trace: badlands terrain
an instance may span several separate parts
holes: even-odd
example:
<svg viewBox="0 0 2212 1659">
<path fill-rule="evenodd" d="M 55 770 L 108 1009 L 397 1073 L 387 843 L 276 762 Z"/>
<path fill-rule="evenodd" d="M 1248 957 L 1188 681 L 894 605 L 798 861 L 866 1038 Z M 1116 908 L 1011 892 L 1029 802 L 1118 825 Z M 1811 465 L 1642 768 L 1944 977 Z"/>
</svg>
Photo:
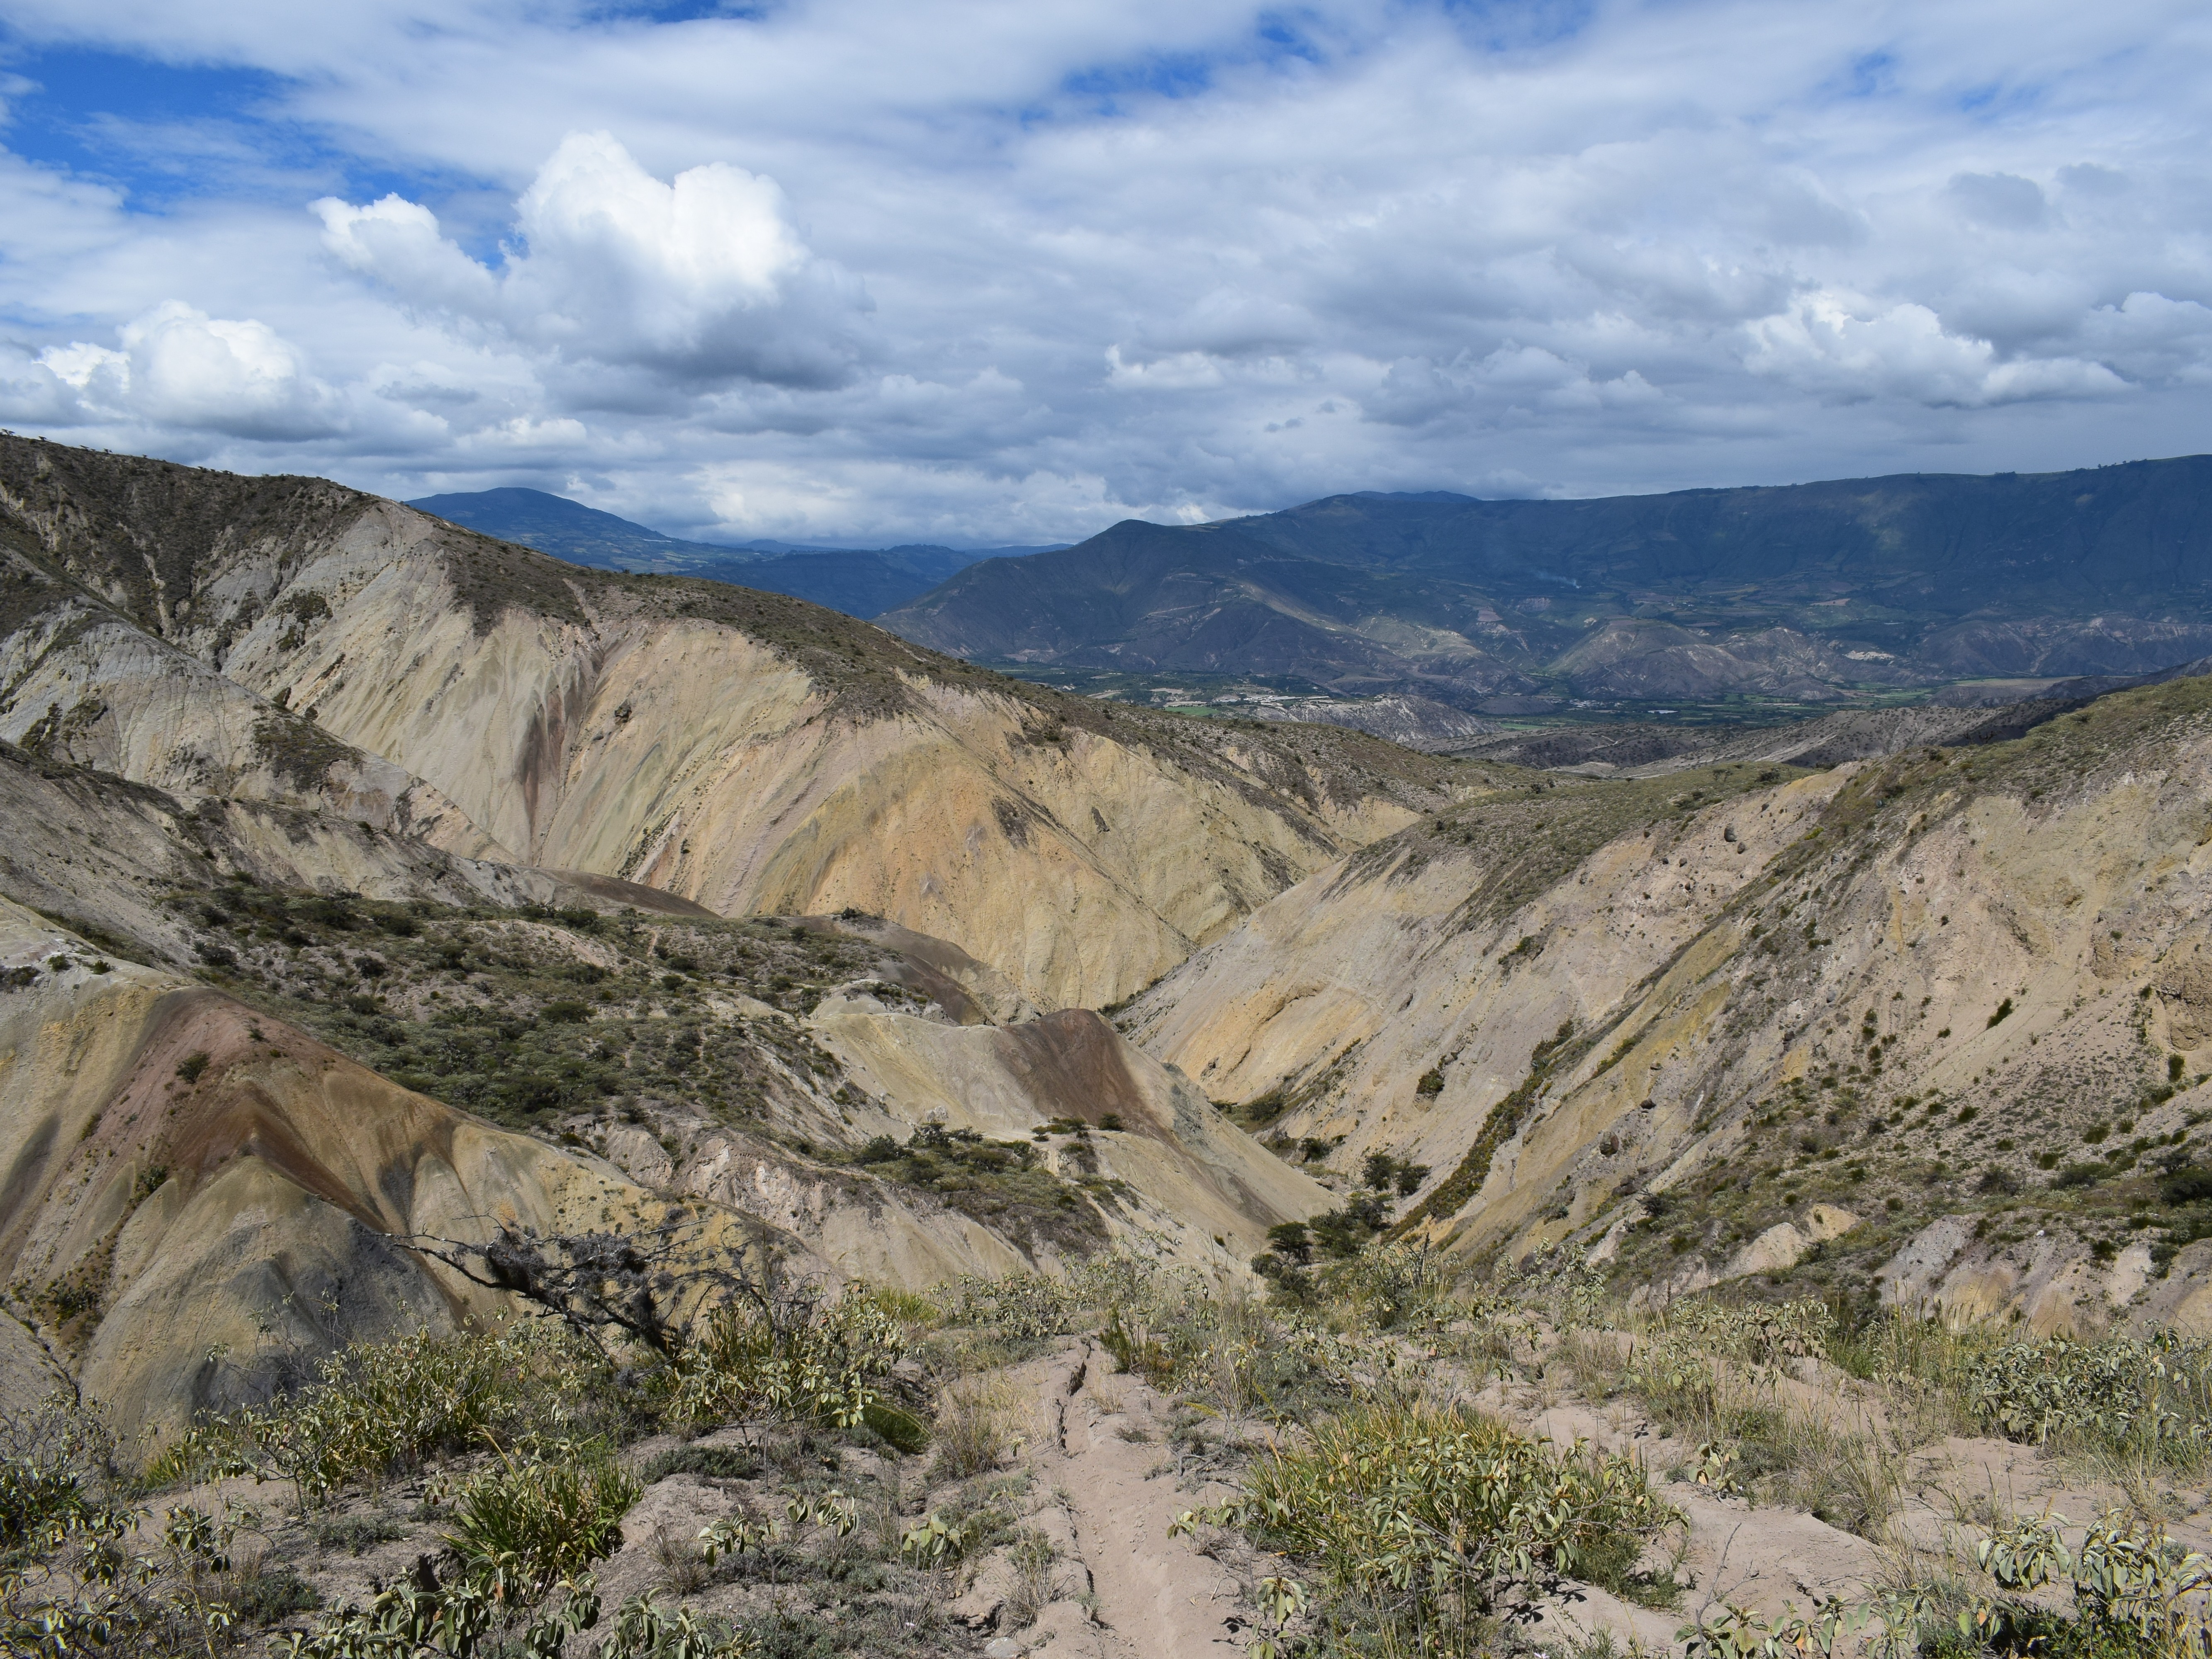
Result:
<svg viewBox="0 0 2212 1659">
<path fill-rule="evenodd" d="M 569 565 L 318 479 L 250 478 L 0 437 L 0 1640 L 10 1652 L 418 1654 L 1285 1654 L 2201 1650 L 2212 1401 L 2212 679 L 2189 675 L 1992 709 L 1902 708 L 1644 754 L 1489 748 L 1454 760 L 1322 725 L 1187 718 L 1024 685 L 781 594 Z"/>
</svg>

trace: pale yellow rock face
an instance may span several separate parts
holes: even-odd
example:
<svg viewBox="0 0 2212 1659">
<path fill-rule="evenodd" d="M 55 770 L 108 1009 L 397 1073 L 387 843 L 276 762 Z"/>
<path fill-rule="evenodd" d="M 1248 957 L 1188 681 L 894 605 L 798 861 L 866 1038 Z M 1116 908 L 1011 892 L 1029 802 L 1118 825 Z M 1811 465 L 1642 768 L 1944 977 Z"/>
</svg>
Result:
<svg viewBox="0 0 2212 1659">
<path fill-rule="evenodd" d="M 75 1386 L 65 1370 L 29 1328 L 13 1318 L 0 1317 L 0 1396 L 17 1410 L 24 1410 L 58 1393 L 67 1393 Z"/>
<path fill-rule="evenodd" d="M 2212 723 L 2187 711 L 2126 746 L 2037 774 L 2037 787 L 1964 788 L 1968 769 L 2011 763 L 1978 751 L 1912 761 L 1923 777 L 1958 776 L 1961 786 L 1915 797 L 1911 818 L 1875 819 L 1880 800 L 1845 802 L 1861 764 L 1741 794 L 1607 842 L 1504 914 L 1480 920 L 1467 907 L 1506 848 L 1389 842 L 1288 890 L 1130 1006 L 1123 1029 L 1218 1100 L 1249 1101 L 1280 1088 L 1292 1103 L 1279 1133 L 1345 1139 L 1334 1169 L 1377 1149 L 1432 1166 L 1429 1192 L 1450 1178 L 1505 1097 L 1530 1077 L 1533 1052 L 1571 1021 L 1575 1043 L 1534 1084 L 1518 1125 L 1498 1138 L 1473 1195 L 1431 1221 L 1431 1235 L 1516 1259 L 1573 1237 L 1613 1251 L 1643 1217 L 1641 1200 L 1707 1171 L 1795 1158 L 1784 1130 L 1759 1128 L 1757 1113 L 1789 1081 L 1866 1059 L 1853 1033 L 1870 1009 L 1887 1036 L 1878 1073 L 1859 1086 L 1883 1110 L 1895 1095 L 1976 1103 L 1981 1120 L 1954 1156 L 1988 1158 L 2019 1146 L 2077 1158 L 2080 1126 L 2062 1121 L 2087 1079 L 2142 1143 L 2166 1144 L 2186 1126 L 2188 1094 L 2160 1105 L 2138 1098 L 2173 1063 L 2194 1073 L 2212 1063 L 2212 998 L 2200 955 L 2212 939 Z M 2071 1242 L 2041 1261 L 2029 1243 L 1966 1260 L 1954 1249 L 1913 1294 L 2058 1327 L 2065 1307 L 2112 1310 L 2144 1285 Z M 1817 1237 L 1817 1224 L 1799 1215 L 1790 1230 L 1735 1246 L 1733 1272 L 1773 1271 Z M 2064 739 L 2054 728 L 2018 751 L 2022 763 Z M 1442 1091 L 1418 1092 L 1432 1067 Z"/>
<path fill-rule="evenodd" d="M 1809 1241 L 1824 1243 L 1841 1237 L 1860 1224 L 1861 1218 L 1849 1210 L 1833 1206 L 1815 1204 L 1808 1208 L 1803 1230 Z"/>
<path fill-rule="evenodd" d="M 323 739 L 313 768 L 288 767 L 269 741 L 270 732 L 284 733 L 288 748 L 318 737 L 242 686 L 167 644 L 82 605 L 58 608 L 40 620 L 44 625 L 0 639 L 0 738 L 34 744 L 59 758 L 148 784 L 191 800 L 206 797 L 307 805 L 471 859 L 511 856 L 440 791 L 386 760 Z"/>
<path fill-rule="evenodd" d="M 1647 980 L 1692 983 L 1717 943 L 1705 941 L 1716 907 L 1759 876 L 1766 859 L 1796 838 L 1838 785 L 1831 775 L 1694 817 L 1659 840 L 1635 835 L 1602 847 L 1560 882 L 1498 924 L 1469 928 L 1461 922 L 1473 858 L 1437 858 L 1406 878 L 1386 860 L 1364 874 L 1334 866 L 1284 894 L 1135 1004 L 1122 1024 L 1139 1047 L 1184 1071 L 1212 1098 L 1236 1101 L 1311 1088 L 1319 1098 L 1282 1120 L 1288 1136 L 1346 1137 L 1338 1164 L 1348 1167 L 1376 1148 L 1433 1168 L 1432 1184 L 1451 1172 L 1492 1107 L 1527 1076 L 1530 1051 L 1570 1018 L 1584 1024 L 1638 1007 L 1622 1028 L 1659 1052 L 1691 1040 L 1713 1009 L 1661 1012 L 1649 1005 Z M 1543 1194 L 1558 1164 L 1612 1128 L 1643 1139 L 1660 1127 L 1641 1111 L 1653 1065 L 1610 1067 L 1494 1159 L 1483 1215 L 1495 1216 L 1504 1194 Z M 1653 875 L 1659 860 L 1687 859 L 1700 872 L 1694 891 Z M 1443 1070 L 1442 1092 L 1424 1097 L 1415 1085 L 1432 1066 Z M 1510 954 L 1522 937 L 1542 941 L 1532 961 Z"/>
<path fill-rule="evenodd" d="M 1839 1237 L 1858 1224 L 1859 1218 L 1834 1206 L 1811 1206 L 1802 1227 L 1792 1222 L 1782 1222 L 1762 1231 L 1732 1257 L 1717 1277 L 1726 1279 L 1784 1272 L 1797 1265 L 1814 1244 Z"/>
<path fill-rule="evenodd" d="M 909 677 L 904 713 L 851 717 L 786 657 L 720 623 L 592 611 L 567 620 L 508 608 L 481 632 L 430 544 L 435 526 L 407 509 L 383 503 L 321 556 L 286 574 L 285 594 L 316 593 L 331 609 L 294 650 L 281 648 L 292 623 L 274 607 L 234 642 L 225 672 L 262 694 L 314 712 L 323 729 L 428 781 L 492 838 L 531 863 L 615 874 L 683 895 L 721 913 L 823 914 L 853 907 L 954 943 L 999 969 L 1042 1006 L 1098 1006 L 1147 984 L 1300 874 L 1416 817 L 1413 807 L 1375 795 L 1339 800 L 1310 775 L 1286 780 L 1266 751 L 1224 738 L 1211 775 L 1084 729 L 1042 743 L 1024 735 L 1036 711 L 1014 698 Z"/>
</svg>

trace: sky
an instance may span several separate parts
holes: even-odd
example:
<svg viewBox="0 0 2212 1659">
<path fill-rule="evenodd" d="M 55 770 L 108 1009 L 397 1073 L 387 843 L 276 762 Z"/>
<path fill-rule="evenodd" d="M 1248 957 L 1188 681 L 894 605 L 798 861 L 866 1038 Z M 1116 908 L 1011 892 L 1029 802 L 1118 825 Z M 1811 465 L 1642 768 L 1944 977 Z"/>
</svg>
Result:
<svg viewBox="0 0 2212 1659">
<path fill-rule="evenodd" d="M 702 540 L 1031 544 L 1079 538 L 1124 518 L 1198 522 L 1361 489 L 1573 496 L 1911 471 L 2046 471 L 2212 449 L 2212 8 L 2165 0 L 1857 0 L 1856 4 L 1364 0 L 1274 8 L 1224 0 L 771 0 L 737 6 L 537 0 L 12 0 L 0 16 L 0 427 L 242 471 L 310 471 L 397 497 L 522 483 Z"/>
</svg>

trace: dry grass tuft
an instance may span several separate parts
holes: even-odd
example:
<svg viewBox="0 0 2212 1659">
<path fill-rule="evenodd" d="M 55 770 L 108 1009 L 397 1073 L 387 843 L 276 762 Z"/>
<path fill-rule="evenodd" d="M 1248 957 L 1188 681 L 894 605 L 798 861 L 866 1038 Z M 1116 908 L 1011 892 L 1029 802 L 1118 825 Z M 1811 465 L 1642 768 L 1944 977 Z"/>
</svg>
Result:
<svg viewBox="0 0 2212 1659">
<path fill-rule="evenodd" d="M 935 1473 L 944 1479 L 963 1480 L 996 1469 L 1015 1444 L 1012 1429 L 1012 1404 L 1004 1383 L 973 1377 L 953 1381 L 940 1393 L 934 1426 Z"/>
</svg>

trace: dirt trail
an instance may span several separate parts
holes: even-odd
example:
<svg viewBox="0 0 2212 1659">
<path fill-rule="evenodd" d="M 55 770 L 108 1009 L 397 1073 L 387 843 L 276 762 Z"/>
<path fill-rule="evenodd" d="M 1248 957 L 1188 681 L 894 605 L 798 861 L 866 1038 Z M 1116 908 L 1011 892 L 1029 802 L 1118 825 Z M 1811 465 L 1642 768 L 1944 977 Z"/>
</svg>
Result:
<svg viewBox="0 0 2212 1659">
<path fill-rule="evenodd" d="M 1639 1458 L 1658 1475 L 1658 1493 L 1682 1514 L 1682 1534 L 1647 1554 L 1647 1568 L 1661 1572 L 1672 1554 L 1683 1593 L 1668 1608 L 1638 1607 L 1592 1586 L 1578 1585 L 1520 1610 L 1539 1643 L 1553 1634 L 1570 1643 L 1601 1636 L 1653 1652 L 1672 1648 L 1677 1627 L 1724 1602 L 1753 1607 L 1770 1616 L 1814 1607 L 1829 1596 L 1863 1601 L 1901 1571 L 1929 1576 L 1944 1569 L 1979 1529 L 2008 1516 L 2055 1507 L 2079 1523 L 2126 1496 L 2092 1478 L 2086 1468 L 2000 1441 L 1948 1440 L 1923 1448 L 1905 1459 L 1892 1512 L 1871 1538 L 1840 1529 L 1802 1510 L 1720 1494 L 1680 1476 L 1696 1449 L 1666 1437 L 1625 1398 L 1594 1405 L 1574 1394 L 1470 1379 L 1446 1363 L 1431 1377 L 1437 1389 L 1565 1451 L 1580 1443 Z M 1042 1491 L 1036 1518 L 1061 1553 L 1054 1597 L 1033 1626 L 1012 1632 L 997 1620 L 995 1583 L 973 1598 L 994 1607 L 974 1628 L 1007 1632 L 985 1649 L 995 1659 L 1047 1650 L 1059 1659 L 1229 1659 L 1249 1642 L 1253 1576 L 1276 1570 L 1232 1535 L 1214 1537 L 1218 1559 L 1168 1533 L 1176 1514 L 1230 1498 L 1237 1488 L 1224 1480 L 1183 1486 L 1168 1433 L 1175 1404 L 1135 1377 L 1119 1374 L 1097 1343 L 1074 1343 L 1010 1374 L 1032 1411 L 1028 1451 Z M 1862 1432 L 1874 1419 L 1860 1390 L 1838 1376 L 1827 1380 L 1836 1396 L 1808 1385 L 1791 1391 L 1840 1431 Z M 2158 1506 L 2175 1517 L 2174 1536 L 2201 1548 L 2212 1504 L 2202 1492 L 2164 1492 Z"/>
<path fill-rule="evenodd" d="M 1198 1491 L 1183 1490 L 1164 1464 L 1163 1442 L 1170 1407 L 1154 1390 L 1132 1377 L 1109 1375 L 1110 1360 L 1093 1344 L 1056 1357 L 1046 1371 L 1037 1402 L 1041 1431 L 1036 1462 L 1041 1477 L 1053 1485 L 1073 1532 L 1073 1551 L 1089 1576 L 1097 1622 L 1086 1631 L 1054 1632 L 1053 1651 L 1095 1652 L 1103 1659 L 1213 1659 L 1241 1650 L 1243 1588 L 1236 1574 L 1168 1531 L 1179 1511 L 1228 1498 L 1231 1489 L 1217 1482 Z M 1063 1620 L 1073 1604 L 1060 1601 L 1028 1637 L 1030 1643 Z"/>
<path fill-rule="evenodd" d="M 1112 1374 L 1111 1361 L 1096 1344 L 1084 1344 L 1023 1371 L 1035 1404 L 1034 1463 L 1063 1521 L 1070 1578 L 1036 1625 L 1016 1636 L 1022 1649 L 1099 1659 L 1224 1659 L 1249 1640 L 1248 1578 L 1168 1533 L 1178 1512 L 1228 1498 L 1236 1489 L 1218 1481 L 1194 1491 L 1179 1486 L 1164 1453 L 1171 1403 L 1134 1377 Z M 1682 1565 L 1694 1589 L 1675 1611 L 1640 1608 L 1587 1585 L 1534 1607 L 1539 1633 L 1554 1628 L 1567 1637 L 1609 1630 L 1616 1638 L 1663 1650 L 1686 1615 L 1717 1592 L 1778 1613 L 1784 1604 L 1813 1605 L 1827 1595 L 1856 1593 L 1878 1573 L 1875 1547 L 1802 1512 L 1719 1499 L 1691 1484 L 1668 1484 L 1663 1494 L 1683 1511 L 1688 1532 Z M 1601 1448 L 1678 1457 L 1684 1449 L 1654 1441 L 1650 1426 L 1617 1402 L 1609 1410 L 1556 1397 L 1542 1404 L 1495 1386 L 1466 1391 L 1469 1402 L 1564 1449 L 1585 1437 Z M 1097 1612 L 1093 1624 L 1072 1597 L 1086 1578 Z"/>
</svg>

